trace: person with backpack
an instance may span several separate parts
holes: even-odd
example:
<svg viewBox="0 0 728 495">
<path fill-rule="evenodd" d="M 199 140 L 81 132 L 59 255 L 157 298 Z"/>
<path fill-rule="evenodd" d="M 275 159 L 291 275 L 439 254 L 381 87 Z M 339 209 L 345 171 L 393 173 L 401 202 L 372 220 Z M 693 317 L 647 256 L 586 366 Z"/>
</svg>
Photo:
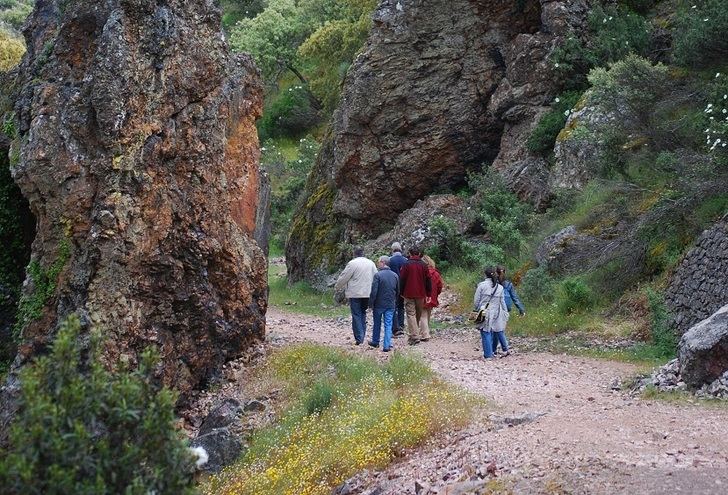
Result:
<svg viewBox="0 0 728 495">
<path fill-rule="evenodd" d="M 393 273 L 399 277 L 401 268 L 407 261 L 407 258 L 402 253 L 402 245 L 398 242 L 394 242 L 391 247 L 391 254 L 389 264 L 389 266 Z M 398 297 L 395 312 L 393 334 L 395 336 L 404 335 L 405 325 L 405 320 L 404 301 L 402 297 Z"/>
<path fill-rule="evenodd" d="M 392 349 L 393 321 L 397 300 L 399 297 L 399 277 L 390 269 L 389 264 L 390 258 L 387 256 L 381 256 L 378 260 L 378 265 L 379 271 L 374 277 L 369 298 L 369 306 L 373 311 L 373 325 L 372 340 L 368 343 L 370 347 L 379 348 L 382 320 L 384 320 L 384 333 L 382 347 L 383 352 L 388 352 Z"/>
<path fill-rule="evenodd" d="M 356 345 L 362 344 L 365 338 L 367 321 L 366 316 L 373 279 L 377 272 L 375 264 L 369 259 L 364 256 L 364 250 L 357 247 L 354 251 L 354 258 L 348 262 L 344 270 L 339 277 L 335 285 L 335 291 L 345 290 L 345 294 L 349 301 L 352 318 L 352 328 Z"/>
<path fill-rule="evenodd" d="M 433 259 L 426 255 L 421 258 L 428 267 L 428 274 L 431 281 L 431 289 L 426 296 L 424 307 L 425 313 L 424 317 L 427 325 L 427 335 L 430 335 L 430 321 L 433 308 L 438 307 L 439 303 L 438 297 L 441 293 L 443 289 L 443 281 L 441 275 L 436 269 L 436 265 Z"/>
<path fill-rule="evenodd" d="M 485 280 L 478 284 L 474 298 L 474 313 L 477 313 L 476 326 L 480 333 L 484 359 L 494 358 L 493 347 L 493 342 L 496 338 L 503 347 L 505 355 L 509 355 L 509 349 L 507 340 L 505 336 L 505 330 L 509 315 L 505 302 L 504 289 L 498 280 L 495 267 L 487 267 L 485 271 Z"/>
<path fill-rule="evenodd" d="M 407 319 L 408 341 L 409 345 L 415 345 L 422 341 L 427 341 L 430 337 L 425 318 L 423 317 L 425 300 L 431 289 L 431 282 L 426 264 L 421 260 L 419 248 L 415 246 L 409 249 L 409 258 L 400 271 L 400 288 L 404 301 L 404 307 Z"/>
</svg>

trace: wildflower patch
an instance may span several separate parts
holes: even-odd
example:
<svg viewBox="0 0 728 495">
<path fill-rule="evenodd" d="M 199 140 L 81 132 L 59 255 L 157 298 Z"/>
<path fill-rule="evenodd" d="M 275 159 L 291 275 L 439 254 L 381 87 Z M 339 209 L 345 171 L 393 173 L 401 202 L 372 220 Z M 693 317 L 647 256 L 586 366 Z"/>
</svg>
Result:
<svg viewBox="0 0 728 495">
<path fill-rule="evenodd" d="M 408 448 L 415 446 L 438 432 L 462 428 L 471 421 L 477 400 L 450 387 L 437 378 L 430 368 L 417 358 L 396 353 L 387 364 L 382 365 L 373 360 L 352 356 L 342 351 L 315 345 L 302 345 L 279 352 L 266 369 L 273 379 L 281 382 L 289 403 L 277 425 L 260 431 L 254 435 L 250 448 L 241 460 L 210 479 L 202 489 L 204 494 L 295 494 L 300 495 L 329 494 L 331 489 L 362 469 L 383 467 Z"/>
</svg>

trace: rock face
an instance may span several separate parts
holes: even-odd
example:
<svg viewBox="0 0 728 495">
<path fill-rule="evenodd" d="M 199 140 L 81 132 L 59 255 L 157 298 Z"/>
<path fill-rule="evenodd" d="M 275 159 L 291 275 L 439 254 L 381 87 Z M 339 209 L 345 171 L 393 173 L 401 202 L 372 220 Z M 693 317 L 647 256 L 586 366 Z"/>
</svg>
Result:
<svg viewBox="0 0 728 495">
<path fill-rule="evenodd" d="M 728 302 L 728 216 L 711 228 L 702 233 L 698 239 L 694 248 L 689 251 L 673 275 L 665 296 L 667 306 L 673 317 L 672 328 L 679 334 L 685 333 L 689 328 L 711 315 Z"/>
<path fill-rule="evenodd" d="M 559 89 L 550 70 L 549 56 L 563 35 L 583 29 L 588 9 L 588 0 L 502 2 L 494 0 L 467 0 L 418 2 L 411 0 L 383 0 L 374 14 L 372 31 L 367 46 L 350 68 L 331 130 L 307 185 L 302 205 L 295 217 L 286 252 L 291 280 L 311 279 L 343 263 L 348 245 L 374 238 L 391 228 L 398 215 L 433 192 L 465 183 L 467 172 L 491 163 L 520 195 L 540 206 L 547 198 L 548 172 L 545 161 L 529 153 L 524 147 L 529 131 Z"/>
<path fill-rule="evenodd" d="M 680 376 L 689 388 L 695 389 L 719 379 L 728 369 L 728 306 L 727 304 L 710 317 L 695 325 L 682 336 L 678 348 L 678 353 L 680 364 Z"/>
<path fill-rule="evenodd" d="M 220 27 L 221 12 L 210 0 L 172 0 L 164 2 L 145 0 L 39 0 L 25 30 L 28 50 L 21 67 L 22 89 L 15 108 L 20 162 L 12 171 L 37 220 L 37 237 L 33 243 L 30 274 L 24 286 L 21 307 L 24 322 L 17 366 L 42 351 L 52 339 L 59 320 L 73 312 L 106 335 L 106 360 L 111 364 L 136 361 L 139 352 L 152 344 L 161 350 L 160 380 L 185 393 L 215 375 L 224 362 L 241 354 L 251 343 L 263 337 L 267 298 L 266 259 L 254 239 L 259 200 L 258 140 L 254 122 L 261 112 L 262 93 L 257 70 L 249 57 L 230 58 Z"/>
</svg>

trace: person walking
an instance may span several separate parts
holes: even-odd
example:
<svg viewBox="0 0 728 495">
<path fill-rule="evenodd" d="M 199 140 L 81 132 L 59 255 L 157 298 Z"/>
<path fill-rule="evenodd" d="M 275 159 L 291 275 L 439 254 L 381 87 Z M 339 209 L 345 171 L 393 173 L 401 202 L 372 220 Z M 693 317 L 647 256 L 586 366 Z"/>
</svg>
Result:
<svg viewBox="0 0 728 495">
<path fill-rule="evenodd" d="M 496 272 L 499 282 L 504 287 L 504 293 L 505 303 L 509 313 L 510 313 L 514 305 L 515 305 L 518 310 L 521 317 L 525 316 L 525 307 L 518 296 L 513 284 L 506 276 L 506 268 L 503 266 L 498 266 Z M 493 343 L 493 353 L 497 355 L 498 341 L 494 340 Z"/>
<path fill-rule="evenodd" d="M 394 242 L 391 247 L 391 255 L 389 263 L 389 266 L 393 273 L 399 277 L 402 266 L 407 262 L 407 258 L 402 253 L 402 245 L 398 242 Z M 399 336 L 404 334 L 405 326 L 405 321 L 404 300 L 401 296 L 398 296 L 395 312 L 393 335 Z"/>
<path fill-rule="evenodd" d="M 424 304 L 424 313 L 425 322 L 427 327 L 426 334 L 430 336 L 430 321 L 433 308 L 440 306 L 438 298 L 442 291 L 443 287 L 443 281 L 441 275 L 436 269 L 436 265 L 433 259 L 426 255 L 421 258 L 428 268 L 428 273 L 431 283 L 431 287 Z"/>
<path fill-rule="evenodd" d="M 485 280 L 478 284 L 474 298 L 474 312 L 484 311 L 483 321 L 475 324 L 480 332 L 484 358 L 488 359 L 494 357 L 493 348 L 493 340 L 497 339 L 501 344 L 506 355 L 508 355 L 508 343 L 505 337 L 505 330 L 509 315 L 504 298 L 504 288 L 498 281 L 496 269 L 488 266 L 485 270 Z"/>
<path fill-rule="evenodd" d="M 389 268 L 390 258 L 387 256 L 381 256 L 378 260 L 377 264 L 379 271 L 374 277 L 369 298 L 369 306 L 373 311 L 373 326 L 372 339 L 369 343 L 370 347 L 379 348 L 381 329 L 382 320 L 384 320 L 384 331 L 382 347 L 383 352 L 388 352 L 392 349 L 393 321 L 397 300 L 399 297 L 399 277 Z"/>
<path fill-rule="evenodd" d="M 375 264 L 364 256 L 363 248 L 355 248 L 354 253 L 354 258 L 348 262 L 344 270 L 339 277 L 335 285 L 337 291 L 344 290 L 349 301 L 352 318 L 352 328 L 356 345 L 360 345 L 364 341 L 366 334 L 366 313 L 368 306 L 372 283 L 377 271 Z"/>
<path fill-rule="evenodd" d="M 412 247 L 409 251 L 409 258 L 407 262 L 400 270 L 401 292 L 404 299 L 404 307 L 407 319 L 408 341 L 409 345 L 415 345 L 422 341 L 429 341 L 429 332 L 426 326 L 426 320 L 423 316 L 424 310 L 424 302 L 431 288 L 431 282 L 428 275 L 427 265 L 421 260 L 419 247 Z"/>
</svg>

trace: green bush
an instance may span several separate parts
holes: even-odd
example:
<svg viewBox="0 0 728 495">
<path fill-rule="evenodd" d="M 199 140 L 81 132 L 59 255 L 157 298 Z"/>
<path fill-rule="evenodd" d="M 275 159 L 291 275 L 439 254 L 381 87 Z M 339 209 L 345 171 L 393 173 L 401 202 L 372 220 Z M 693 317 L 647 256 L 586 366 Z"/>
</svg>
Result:
<svg viewBox="0 0 728 495">
<path fill-rule="evenodd" d="M 541 266 L 529 270 L 524 274 L 518 289 L 523 299 L 531 304 L 548 303 L 554 299 L 558 284 L 549 274 L 545 266 Z"/>
<path fill-rule="evenodd" d="M 709 88 L 709 102 L 703 112 L 704 119 L 703 123 L 705 127 L 704 135 L 709 152 L 720 162 L 728 162 L 728 75 L 723 73 L 717 73 L 714 78 Z"/>
<path fill-rule="evenodd" d="M 503 259 L 504 253 L 499 247 L 493 244 L 485 244 L 473 242 L 457 232 L 454 221 L 441 216 L 433 219 L 429 225 L 430 233 L 435 244 L 432 248 L 427 250 L 427 254 L 437 261 L 440 270 L 446 270 L 453 267 L 459 267 L 473 269 L 481 269 L 485 266 L 497 264 Z"/>
<path fill-rule="evenodd" d="M 311 96 L 307 88 L 302 85 L 296 85 L 283 90 L 265 105 L 263 115 L 258 124 L 258 129 L 261 141 L 282 136 L 300 136 L 312 128 L 320 122 L 319 112 L 313 107 Z"/>
<path fill-rule="evenodd" d="M 563 81 L 567 89 L 583 89 L 588 85 L 585 76 L 591 68 L 598 67 L 620 60 L 629 54 L 647 55 L 650 39 L 650 25 L 644 18 L 625 6 L 598 6 L 593 9 L 588 18 L 589 32 L 588 40 L 584 41 L 573 35 L 566 38 L 561 46 L 556 49 L 552 57 L 555 71 Z"/>
<path fill-rule="evenodd" d="M 596 300 L 595 296 L 591 289 L 579 278 L 574 277 L 566 279 L 559 284 L 556 296 L 556 302 L 558 310 L 561 314 L 566 315 L 575 313 L 584 312 L 594 307 Z"/>
<path fill-rule="evenodd" d="M 82 350 L 79 319 L 73 315 L 62 324 L 49 355 L 41 357 L 21 371 L 22 387 L 19 412 L 10 428 L 10 446 L 0 453 L 0 485 L 7 494 L 107 494 L 192 493 L 192 457 L 174 424 L 175 395 L 168 389 L 159 390 L 152 380 L 154 354 L 146 351 L 137 370 L 112 372 L 105 370 L 100 360 L 101 342 L 98 335 L 92 335 L 89 352 Z"/>
<path fill-rule="evenodd" d="M 647 293 L 651 316 L 651 335 L 652 343 L 656 349 L 660 357 L 672 357 L 676 354 L 677 348 L 677 340 L 676 335 L 669 329 L 669 315 L 662 295 L 653 290 L 649 289 Z"/>
<path fill-rule="evenodd" d="M 543 155 L 546 155 L 552 152 L 558 135 L 565 126 L 568 116 L 571 111 L 577 104 L 583 93 L 579 91 L 569 91 L 564 93 L 555 99 L 551 106 L 551 110 L 543 115 L 536 126 L 532 131 L 526 143 L 527 147 L 531 152 Z"/>
<path fill-rule="evenodd" d="M 728 38 L 726 34 L 728 30 L 728 9 L 724 0 L 681 0 L 679 9 L 676 15 L 676 26 L 673 34 L 674 44 L 674 57 L 676 62 L 682 65 L 692 67 L 705 67 L 728 60 Z"/>
</svg>

